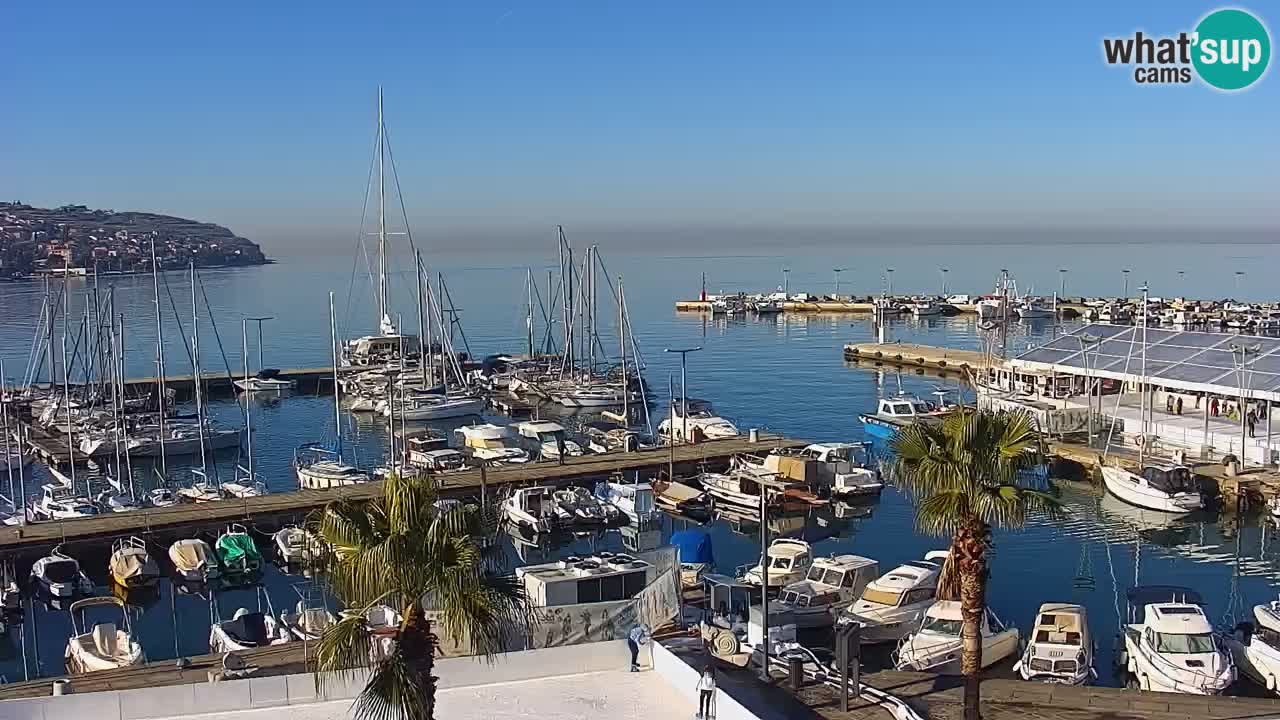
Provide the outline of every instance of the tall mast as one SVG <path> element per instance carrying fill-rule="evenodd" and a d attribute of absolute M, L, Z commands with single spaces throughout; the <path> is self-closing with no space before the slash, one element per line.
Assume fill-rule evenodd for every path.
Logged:
<path fill-rule="evenodd" d="M 588 255 L 587 259 L 588 267 L 589 306 L 589 329 L 586 340 L 588 344 L 588 355 L 590 360 L 589 373 L 594 372 L 597 325 L 597 309 L 596 302 L 597 298 L 596 285 L 596 263 L 597 247 L 593 245 L 588 250 Z"/>
<path fill-rule="evenodd" d="M 202 379 L 199 346 L 199 318 L 196 291 L 196 275 L 194 261 L 190 261 L 190 270 L 191 294 L 193 316 L 192 351 L 195 398 L 197 414 L 198 434 L 198 440 L 200 452 L 201 468 L 207 472 L 207 461 L 205 443 L 205 423 L 202 388 Z"/>
<path fill-rule="evenodd" d="M 165 418 L 166 412 L 166 386 L 162 316 L 160 304 L 158 281 L 158 271 L 154 239 L 150 244 L 157 339 L 157 388 L 158 395 L 157 402 L 159 433 L 160 457 L 160 470 L 165 482 L 167 482 L 167 453 L 165 448 L 166 426 Z"/>
<path fill-rule="evenodd" d="M 244 400 L 245 425 L 247 452 L 247 483 L 251 486 L 254 480 L 253 461 L 253 444 L 251 420 L 251 393 L 249 389 L 249 355 L 247 343 L 247 317 L 242 322 L 242 347 L 244 370 L 244 377 L 246 388 L 243 394 Z"/>
<path fill-rule="evenodd" d="M 331 347 L 333 367 L 334 397 L 335 427 L 335 449 L 338 459 L 342 460 L 342 418 L 340 396 L 340 391 L 338 383 L 338 373 L 339 363 L 336 330 L 336 320 L 334 308 L 334 293 L 329 291 L 329 309 L 331 336 Z"/>
<path fill-rule="evenodd" d="M 428 350 L 422 343 L 430 344 L 430 339 L 427 334 L 426 329 L 425 307 L 423 293 L 423 270 L 420 252 L 414 249 L 415 260 L 417 295 L 417 305 L 420 341 L 420 356 L 419 360 L 423 389 L 427 391 L 431 386 L 428 379 L 428 367 L 427 362 Z"/>
<path fill-rule="evenodd" d="M 631 425 L 629 414 L 629 390 L 625 336 L 626 336 L 624 293 L 621 274 L 618 278 L 619 335 L 622 377 L 623 409 L 623 416 L 628 427 Z"/>
<path fill-rule="evenodd" d="M 438 273 L 437 282 L 437 311 L 440 315 L 439 320 L 439 328 L 441 352 L 441 377 L 445 395 L 449 393 L 449 362 L 446 358 L 446 353 L 452 357 L 452 322 L 448 323 L 449 333 L 447 339 L 445 331 L 446 321 L 444 316 L 445 298 L 444 283 L 442 273 Z"/>
<path fill-rule="evenodd" d="M 124 414 L 123 410 L 125 379 L 125 317 L 123 313 L 119 314 L 120 324 L 118 338 L 118 350 L 116 359 L 117 365 L 117 389 L 120 406 L 120 422 L 117 426 L 117 433 L 118 439 L 122 428 Z M 133 479 L 131 459 L 127 443 L 124 443 L 122 448 L 123 458 L 125 466 L 124 474 L 129 484 L 130 498 L 136 502 L 136 492 Z M 114 287 L 111 305 L 114 312 Z"/>
<path fill-rule="evenodd" d="M 386 270 L 385 183 L 384 161 L 385 151 L 385 131 L 383 111 L 383 101 L 382 86 L 378 87 L 378 119 L 377 142 L 378 194 L 379 209 L 378 248 L 378 296 L 379 328 L 383 326 L 387 317 L 387 295 Z"/>
<path fill-rule="evenodd" d="M 1147 354 L 1147 317 L 1146 310 L 1147 306 L 1148 286 L 1144 283 L 1141 289 L 1143 301 L 1141 311 L 1141 339 L 1140 422 L 1141 441 L 1139 445 L 1139 473 L 1141 473 L 1141 467 L 1145 459 L 1147 424 L 1146 406 L 1147 400 L 1147 368 L 1146 364 Z"/>
<path fill-rule="evenodd" d="M 534 309 L 533 296 L 534 284 L 531 268 L 528 268 L 526 277 L 527 291 L 527 309 L 526 326 L 528 350 L 528 354 L 531 359 L 534 355 Z"/>

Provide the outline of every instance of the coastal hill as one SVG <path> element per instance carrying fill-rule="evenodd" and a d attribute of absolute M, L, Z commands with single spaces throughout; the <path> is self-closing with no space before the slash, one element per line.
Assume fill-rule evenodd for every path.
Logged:
<path fill-rule="evenodd" d="M 96 268 L 102 271 L 151 271 L 151 245 L 154 240 L 157 263 L 161 269 L 184 267 L 193 260 L 198 267 L 258 265 L 270 262 L 255 243 L 219 225 L 160 214 L 130 211 L 92 210 L 82 205 L 67 205 L 53 209 L 38 208 L 19 203 L 0 202 L 0 278 L 13 279 L 42 274 L 83 274 Z"/>

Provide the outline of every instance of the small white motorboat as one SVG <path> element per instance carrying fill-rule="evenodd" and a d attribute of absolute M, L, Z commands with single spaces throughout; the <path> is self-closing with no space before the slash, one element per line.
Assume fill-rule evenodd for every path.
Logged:
<path fill-rule="evenodd" d="M 1180 465 L 1169 467 L 1145 466 L 1139 474 L 1120 467 L 1104 465 L 1101 470 L 1104 483 L 1107 491 L 1124 501 L 1136 506 L 1162 512 L 1186 514 L 1203 507 L 1203 499 L 1198 482 L 1190 469 Z"/>
<path fill-rule="evenodd" d="M 895 654 L 896 669 L 947 675 L 960 674 L 962 642 L 961 635 L 962 620 L 960 603 L 956 601 L 936 601 L 926 612 L 921 626 L 899 644 Z M 982 619 L 981 630 L 982 641 L 981 664 L 986 668 L 1016 653 L 1018 649 L 1019 635 L 1017 628 L 1005 627 L 988 606 Z"/>
<path fill-rule="evenodd" d="M 514 489 L 502 504 L 502 511 L 505 519 L 514 525 L 530 532 L 541 533 L 551 532 L 559 523 L 557 507 L 552 488 L 541 486 Z"/>
<path fill-rule="evenodd" d="M 1124 649 L 1120 658 L 1130 677 L 1128 683 L 1138 689 L 1202 695 L 1220 694 L 1235 682 L 1237 670 L 1225 642 L 1220 640 L 1202 607 L 1200 597 L 1191 589 L 1169 586 L 1138 586 L 1127 591 L 1129 622 L 1124 627 Z"/>
<path fill-rule="evenodd" d="M 132 634 L 130 619 L 122 601 L 115 597 L 95 597 L 77 601 L 70 606 L 73 625 L 73 633 L 67 644 L 65 655 L 67 669 L 70 674 L 77 674 L 116 669 L 144 663 L 143 649 Z M 119 625 L 112 622 L 95 623 L 90 627 L 85 621 L 85 612 L 92 607 L 109 607 L 117 611 L 121 621 Z"/>
<path fill-rule="evenodd" d="M 183 581 L 203 584 L 216 579 L 220 576 L 220 564 L 213 550 L 205 541 L 195 538 L 178 540 L 170 546 L 168 554 L 178 576 Z"/>
<path fill-rule="evenodd" d="M 878 563 L 874 560 L 859 556 L 847 554 L 815 559 L 809 569 L 806 579 L 785 586 L 779 596 L 779 601 L 791 608 L 798 628 L 827 627 L 833 624 L 841 611 L 858 599 L 867 585 L 879 575 Z"/>
<path fill-rule="evenodd" d="M 812 562 L 812 549 L 809 543 L 802 540 L 786 538 L 778 538 L 771 542 L 764 557 L 768 564 L 768 585 L 770 589 L 783 587 L 804 580 Z M 764 573 L 759 563 L 753 566 L 741 568 L 741 582 L 759 587 L 764 583 Z"/>
<path fill-rule="evenodd" d="M 273 534 L 273 543 L 276 549 L 278 560 L 292 566 L 300 566 L 309 563 L 313 558 L 318 557 L 322 548 L 319 540 L 310 531 L 297 526 L 291 525 L 282 528 Z"/>
<path fill-rule="evenodd" d="M 65 598 L 89 594 L 93 592 L 93 584 L 83 572 L 77 560 L 63 553 L 61 545 L 54 547 L 49 555 L 36 560 L 31 569 L 31 575 L 38 585 L 54 598 Z"/>
<path fill-rule="evenodd" d="M 137 536 L 117 539 L 114 543 L 109 562 L 110 575 L 117 584 L 125 588 L 134 588 L 154 585 L 160 577 L 159 568 L 147 548 L 146 542 Z"/>
<path fill-rule="evenodd" d="M 180 501 L 177 495 L 169 487 L 163 486 L 149 490 L 146 496 L 146 503 L 153 507 L 169 507 L 175 505 Z"/>
<path fill-rule="evenodd" d="M 942 564 L 948 555 L 947 551 L 929 551 L 923 560 L 911 561 L 895 568 L 868 584 L 857 601 L 843 612 L 838 623 L 856 621 L 861 624 L 861 642 L 867 644 L 897 642 L 919 627 L 924 614 L 935 601 L 936 587 Z"/>
<path fill-rule="evenodd" d="M 283 625 L 294 638 L 306 641 L 312 641 L 319 640 L 323 633 L 337 623 L 337 618 L 328 609 L 310 601 L 305 597 L 300 599 L 293 611 L 282 612 L 280 618 Z"/>
<path fill-rule="evenodd" d="M 1280 608 L 1280 600 L 1257 605 L 1253 609 L 1255 623 L 1241 623 L 1236 629 L 1235 634 L 1225 637 L 1226 643 L 1238 668 L 1246 675 L 1273 694 L 1280 694 Z"/>
<path fill-rule="evenodd" d="M 231 620 L 215 622 L 211 627 L 209 644 L 211 652 L 216 653 L 234 652 L 254 648 L 285 644 L 291 640 L 291 635 L 284 625 L 269 612 L 250 611 L 244 607 L 236 610 Z"/>
<path fill-rule="evenodd" d="M 293 380 L 279 377 L 280 370 L 272 368 L 263 368 L 254 376 L 235 380 L 233 384 L 240 390 L 248 392 L 273 392 L 280 393 L 291 389 L 297 384 Z"/>
<path fill-rule="evenodd" d="M 1026 649 L 1014 669 L 1025 680 L 1074 685 L 1083 685 L 1097 676 L 1093 666 L 1093 643 L 1089 632 L 1085 607 L 1076 604 L 1046 603 L 1040 606 Z"/>

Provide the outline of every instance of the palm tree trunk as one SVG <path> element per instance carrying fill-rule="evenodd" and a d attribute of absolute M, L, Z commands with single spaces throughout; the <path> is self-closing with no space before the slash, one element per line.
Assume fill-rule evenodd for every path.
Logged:
<path fill-rule="evenodd" d="M 964 679 L 964 720 L 980 720 L 980 688 L 982 665 L 982 641 L 981 630 L 983 617 L 985 613 L 986 565 L 986 549 L 989 529 L 977 519 L 969 519 L 957 532 L 953 542 L 960 579 L 960 596 L 962 619 L 961 637 L 962 641 L 961 669 Z"/>
<path fill-rule="evenodd" d="M 438 639 L 432 629 L 432 622 L 426 615 L 420 603 L 414 602 L 404 610 L 399 641 L 410 659 L 410 671 L 415 676 L 424 707 L 416 716 L 428 720 L 433 720 L 435 699 L 438 678 L 434 674 L 434 656 L 437 649 Z"/>

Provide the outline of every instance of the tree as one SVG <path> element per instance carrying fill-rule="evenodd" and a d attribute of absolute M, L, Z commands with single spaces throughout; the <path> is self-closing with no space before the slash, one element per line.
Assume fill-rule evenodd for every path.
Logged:
<path fill-rule="evenodd" d="M 951 537 L 950 562 L 958 584 L 962 615 L 962 666 L 966 720 L 978 720 L 982 658 L 981 624 L 985 611 L 985 595 L 993 528 L 1016 529 L 1023 527 L 1029 511 L 1057 515 L 1062 507 L 1052 492 L 1029 487 L 1023 472 L 1038 463 L 1036 434 L 1027 414 L 960 409 L 939 423 L 917 423 L 901 429 L 892 444 L 896 456 L 893 467 L 896 482 L 916 498 L 916 528 L 928 534 Z"/>
<path fill-rule="evenodd" d="M 315 665 L 318 690 L 330 676 L 350 677 L 368 668 L 368 682 L 351 707 L 356 720 L 433 720 L 436 682 L 432 669 L 439 642 L 436 625 L 454 638 L 465 638 L 480 656 L 490 658 L 504 650 L 504 638 L 511 631 L 523 632 L 533 615 L 522 586 L 513 575 L 498 571 L 495 543 L 488 542 L 497 526 L 493 511 L 471 504 L 438 503 L 436 480 L 424 477 L 402 477 L 392 473 L 383 483 L 382 496 L 367 502 L 337 501 L 328 504 L 312 522 L 327 547 L 324 564 L 334 593 L 347 609 L 355 610 L 324 633 L 317 646 Z M 371 630 L 364 615 L 381 604 L 398 608 L 402 619 L 388 650 Z"/>

